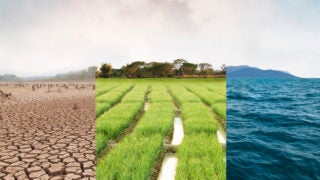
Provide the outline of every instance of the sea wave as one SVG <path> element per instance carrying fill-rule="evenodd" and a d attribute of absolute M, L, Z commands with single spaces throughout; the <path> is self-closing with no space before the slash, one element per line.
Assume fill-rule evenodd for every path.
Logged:
<path fill-rule="evenodd" d="M 271 79 L 227 79 L 227 129 L 228 133 L 227 142 L 227 179 L 320 179 L 320 104 L 320 79 L 299 79 L 295 80 L 283 79 L 279 80 Z"/>

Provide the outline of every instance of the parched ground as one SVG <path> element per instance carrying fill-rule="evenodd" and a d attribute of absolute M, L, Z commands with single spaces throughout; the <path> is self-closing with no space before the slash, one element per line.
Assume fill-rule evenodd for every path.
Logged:
<path fill-rule="evenodd" d="M 48 87 L 37 88 L 33 91 L 32 86 L 18 87 L 1 85 L 0 88 L 4 93 L 13 93 L 8 97 L 0 96 L 0 179 L 95 179 L 95 101 L 94 92 L 92 85 L 82 89 L 76 89 L 75 86 L 71 86 L 67 89 L 54 87 L 48 92 Z"/>

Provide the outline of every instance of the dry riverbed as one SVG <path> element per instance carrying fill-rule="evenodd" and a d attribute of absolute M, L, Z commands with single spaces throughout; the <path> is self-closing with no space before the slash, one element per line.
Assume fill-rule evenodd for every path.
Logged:
<path fill-rule="evenodd" d="M 58 82 L 53 83 L 48 87 L 49 82 L 40 82 L 32 87 L 32 83 L 19 85 L 7 84 L 0 84 L 0 90 L 9 96 L 0 95 L 0 179 L 95 179 L 95 98 L 93 86 L 87 83 L 83 85 Z"/>

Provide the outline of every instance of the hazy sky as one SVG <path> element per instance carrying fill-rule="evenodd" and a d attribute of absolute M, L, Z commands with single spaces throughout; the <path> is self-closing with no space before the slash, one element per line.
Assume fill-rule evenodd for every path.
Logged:
<path fill-rule="evenodd" d="M 93 65 L 98 66 L 103 62 L 107 62 L 118 68 L 122 65 L 136 60 L 153 61 L 171 61 L 178 58 L 183 58 L 193 63 L 208 62 L 218 68 L 221 64 L 234 65 L 246 64 L 266 69 L 280 69 L 304 77 L 320 77 L 320 1 L 315 0 L 155 0 L 23 0 L 0 0 L 0 74 L 7 73 L 13 73 L 20 76 L 51 75 L 61 72 L 80 69 Z"/>

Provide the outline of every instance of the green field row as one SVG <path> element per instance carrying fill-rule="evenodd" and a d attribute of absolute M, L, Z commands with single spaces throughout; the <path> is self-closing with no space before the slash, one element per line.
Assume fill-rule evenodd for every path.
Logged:
<path fill-rule="evenodd" d="M 181 116 L 184 130 L 184 138 L 181 145 L 175 147 L 178 160 L 175 179 L 226 179 L 226 175 L 225 148 L 218 143 L 217 136 L 217 130 L 221 128 L 220 119 L 225 122 L 226 96 L 225 79 L 165 79 L 97 79 L 97 91 L 101 92 L 96 97 L 96 151 L 98 159 L 97 162 L 96 179 L 154 179 L 157 177 L 152 177 L 158 169 L 154 169 L 159 162 L 159 158 L 161 153 L 165 152 L 164 142 L 169 136 L 173 129 L 173 122 L 175 115 Z M 149 108 L 144 111 L 144 107 L 147 102 Z M 180 109 L 176 112 L 176 108 L 174 104 Z"/>
<path fill-rule="evenodd" d="M 184 126 L 185 136 L 181 146 L 178 147 L 177 154 L 179 160 L 177 170 L 176 179 L 225 179 L 226 176 L 225 152 L 218 142 L 216 137 L 216 133 L 219 126 L 218 122 L 210 111 L 199 99 L 199 97 L 189 91 L 184 86 L 174 85 L 176 86 L 169 86 L 173 96 L 178 102 L 181 109 L 181 114 Z M 195 86 L 188 86 L 188 88 L 196 89 Z M 207 91 L 203 90 L 203 94 L 205 95 Z"/>
<path fill-rule="evenodd" d="M 144 102 L 146 94 L 147 94 L 148 86 L 142 85 L 144 86 L 136 86 L 120 100 L 121 102 L 113 107 L 108 111 L 99 116 L 96 121 L 96 154 L 99 155 L 102 151 L 108 144 L 107 142 L 111 140 L 116 138 L 122 131 L 130 125 L 132 121 L 138 117 L 140 112 L 143 110 Z M 127 89 L 132 85 L 128 85 L 126 88 L 124 85 L 123 89 Z M 109 104 L 106 101 L 105 104 Z M 120 97 L 121 95 L 117 96 Z"/>
<path fill-rule="evenodd" d="M 197 95 L 200 99 L 211 107 L 214 111 L 217 114 L 223 119 L 225 120 L 226 118 L 226 97 L 221 94 L 209 90 L 204 87 L 198 86 L 186 86 L 188 85 L 184 86 L 190 91 Z"/>
<path fill-rule="evenodd" d="M 97 179 L 148 179 L 148 178 L 152 171 L 154 164 L 162 149 L 164 139 L 172 129 L 173 125 L 174 111 L 172 102 L 157 102 L 156 99 L 150 98 L 153 99 L 148 110 L 143 115 L 134 129 L 133 132 L 128 135 L 109 152 L 97 165 Z M 155 97 L 160 94 L 165 99 L 169 99 L 170 96 L 164 87 L 158 87 L 151 87 L 150 97 Z"/>

